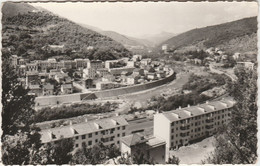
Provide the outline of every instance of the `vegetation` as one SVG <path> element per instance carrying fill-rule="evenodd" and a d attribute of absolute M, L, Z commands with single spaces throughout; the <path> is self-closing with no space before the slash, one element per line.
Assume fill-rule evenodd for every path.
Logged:
<path fill-rule="evenodd" d="M 94 114 L 110 112 L 114 111 L 115 108 L 116 110 L 117 104 L 108 102 L 104 104 L 92 104 L 92 105 L 87 103 L 83 104 L 74 104 L 69 106 L 65 106 L 54 108 L 47 107 L 40 110 L 35 113 L 34 121 L 37 123 L 38 122 L 48 121 L 53 120 L 68 118 L 79 116 L 87 114 Z"/>
<path fill-rule="evenodd" d="M 173 155 L 171 156 L 173 157 L 169 157 L 167 164 L 172 164 L 179 165 L 180 161 L 179 158 Z"/>
<path fill-rule="evenodd" d="M 34 109 L 33 111 L 32 107 L 34 103 L 34 97 L 32 96 L 27 95 L 28 91 L 28 90 L 24 89 L 20 82 L 18 81 L 18 77 L 15 70 L 10 66 L 10 62 L 8 58 L 9 54 L 7 52 L 3 52 L 2 57 L 2 73 L 3 71 L 2 79 L 2 102 L 3 106 L 2 113 L 2 128 L 3 132 L 2 139 L 6 134 L 13 135 L 19 130 L 25 131 L 29 130 L 29 126 L 33 123 L 32 119 L 33 120 L 32 116 L 34 113 Z"/>
<path fill-rule="evenodd" d="M 73 156 L 71 160 L 70 164 L 90 164 L 94 165 L 98 164 L 102 164 L 109 159 L 112 159 L 118 156 L 120 156 L 120 152 L 118 148 L 114 146 L 106 146 L 102 143 L 100 142 L 96 144 L 91 148 L 87 148 L 86 146 L 77 150 Z"/>
<path fill-rule="evenodd" d="M 230 84 L 229 87 L 230 93 L 234 98 L 237 102 L 232 111 L 232 116 L 230 124 L 216 137 L 216 143 L 214 152 L 204 161 L 204 163 L 221 164 L 252 164 L 256 163 L 257 157 L 257 99 L 257 72 L 243 69 L 239 69 L 235 72 L 238 79 L 234 84 Z"/>
<path fill-rule="evenodd" d="M 231 79 L 225 75 L 224 74 L 220 75 L 221 74 L 214 74 L 214 73 L 209 76 L 205 77 L 206 76 L 200 76 L 193 74 L 190 77 L 188 82 L 185 85 L 184 84 L 182 89 L 185 90 L 191 90 L 199 93 L 199 94 L 204 91 L 211 89 L 214 87 L 216 87 L 224 85 L 231 81 Z"/>
<path fill-rule="evenodd" d="M 253 47 L 244 47 L 244 49 L 238 46 L 241 45 L 247 45 L 246 43 L 250 40 L 245 40 L 241 39 L 239 40 L 239 44 L 234 44 L 236 39 L 237 40 L 240 38 L 249 38 L 247 37 L 253 34 L 256 34 L 257 30 L 257 21 L 256 17 L 251 17 L 235 21 L 218 25 L 205 27 L 204 28 L 194 29 L 190 31 L 181 34 L 173 37 L 170 39 L 162 43 L 162 44 L 157 48 L 161 50 L 161 46 L 164 44 L 168 44 L 170 47 L 173 46 L 172 50 L 184 48 L 183 47 L 191 45 L 201 47 L 200 45 L 207 48 L 212 47 L 216 47 L 220 45 L 224 48 L 223 49 L 227 51 L 231 49 L 232 50 L 240 50 L 241 52 L 256 51 L 257 51 L 257 47 L 255 42 Z M 252 36 L 252 37 L 256 38 L 257 36 L 256 35 Z M 229 41 L 233 41 L 232 45 L 232 42 Z"/>
<path fill-rule="evenodd" d="M 1 141 L 2 143 L 2 160 L 3 164 L 10 165 L 27 165 L 46 164 L 50 163 L 61 164 L 67 160 L 71 149 L 71 145 L 68 141 L 64 140 L 55 144 L 49 144 L 46 149 L 42 144 L 40 139 L 39 128 L 35 127 L 33 119 L 35 110 L 32 108 L 33 104 L 33 97 L 27 94 L 28 91 L 23 88 L 17 80 L 18 78 L 13 68 L 11 67 L 7 57 L 9 57 L 7 53 L 3 52 L 2 60 L 3 64 L 2 90 L 2 102 L 3 106 L 2 115 L 2 128 L 3 132 Z"/>
<path fill-rule="evenodd" d="M 34 59 L 46 59 L 53 56 L 62 57 L 63 59 L 84 58 L 106 60 L 116 59 L 120 57 L 127 57 L 132 56 L 130 52 L 124 48 L 121 44 L 116 42 L 110 38 L 88 29 L 80 26 L 66 19 L 54 15 L 49 12 L 41 11 L 43 12 L 32 12 L 29 11 L 25 12 L 21 12 L 22 14 L 13 15 L 9 16 L 5 14 L 5 18 L 3 20 L 3 48 L 11 48 L 11 53 L 33 60 Z M 17 4 L 17 8 L 19 8 L 19 4 Z M 4 8 L 8 6 L 9 5 L 5 5 Z M 53 47 L 49 46 L 53 44 Z"/>

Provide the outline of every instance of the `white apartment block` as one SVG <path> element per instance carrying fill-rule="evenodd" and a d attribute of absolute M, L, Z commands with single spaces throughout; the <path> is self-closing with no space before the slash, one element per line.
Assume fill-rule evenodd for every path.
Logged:
<path fill-rule="evenodd" d="M 92 147 L 97 143 L 101 141 L 105 145 L 115 145 L 119 147 L 120 145 L 120 141 L 121 137 L 124 137 L 126 133 L 126 127 L 128 126 L 128 122 L 122 117 L 120 116 L 116 116 L 114 117 L 101 119 L 90 121 L 85 122 L 77 124 L 70 124 L 69 126 L 65 126 L 43 130 L 40 132 L 41 136 L 41 140 L 45 145 L 45 143 L 54 142 L 63 139 L 68 138 L 72 138 L 74 141 L 74 148 L 81 148 L 85 146 L 86 144 L 86 147 Z"/>
<path fill-rule="evenodd" d="M 231 109 L 234 105 L 235 101 L 230 98 L 226 98 L 218 101 L 207 102 L 207 103 L 194 106 L 190 106 L 167 112 L 161 113 L 154 115 L 154 135 L 166 141 L 166 150 L 174 149 L 184 145 L 187 145 L 192 142 L 212 135 L 217 131 L 217 129 L 225 124 L 229 121 L 231 114 Z"/>

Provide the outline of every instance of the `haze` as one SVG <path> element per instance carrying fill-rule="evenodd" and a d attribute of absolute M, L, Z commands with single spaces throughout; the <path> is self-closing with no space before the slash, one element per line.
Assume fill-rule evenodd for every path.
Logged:
<path fill-rule="evenodd" d="M 103 3 L 98 2 L 90 3 L 76 2 L 78 3 L 34 3 L 31 5 L 42 7 L 54 13 L 78 23 L 85 24 L 99 28 L 103 30 L 109 30 L 134 37 L 143 37 L 147 35 L 157 34 L 162 32 L 179 33 L 193 29 L 222 23 L 236 20 L 247 17 L 256 16 L 258 12 L 258 7 L 257 2 L 186 2 L 182 3 L 178 2 L 135 2 L 125 3 L 121 2 L 111 3 L 107 2 Z"/>

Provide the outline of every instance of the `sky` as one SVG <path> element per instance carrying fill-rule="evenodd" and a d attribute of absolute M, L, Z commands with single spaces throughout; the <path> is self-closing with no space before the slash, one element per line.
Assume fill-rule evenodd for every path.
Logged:
<path fill-rule="evenodd" d="M 204 27 L 236 20 L 247 17 L 257 16 L 258 10 L 258 6 L 256 2 L 127 2 L 129 3 L 123 2 L 103 2 L 85 3 L 81 2 L 73 3 L 65 2 L 67 3 L 34 3 L 31 5 L 42 7 L 52 12 L 75 22 L 92 26 L 105 30 L 114 31 L 126 35 L 134 37 L 143 37 L 149 35 L 158 34 L 162 32 L 168 32 L 177 34 L 196 28 Z"/>

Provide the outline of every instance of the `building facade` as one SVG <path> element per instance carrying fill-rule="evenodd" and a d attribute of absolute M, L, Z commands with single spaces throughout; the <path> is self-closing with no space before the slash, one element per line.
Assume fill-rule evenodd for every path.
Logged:
<path fill-rule="evenodd" d="M 218 128 L 229 122 L 231 115 L 231 109 L 234 105 L 235 101 L 230 98 L 226 98 L 219 101 L 215 101 L 209 102 L 195 106 L 188 107 L 175 110 L 167 112 L 156 114 L 154 117 L 154 135 L 165 140 L 166 142 L 166 148 L 169 152 L 170 149 L 175 149 L 181 146 L 187 145 L 195 141 L 212 135 L 216 132 Z"/>
<path fill-rule="evenodd" d="M 93 147 L 96 143 L 101 142 L 105 145 L 115 145 L 119 147 L 120 145 L 120 138 L 125 136 L 126 132 L 126 129 L 128 125 L 127 121 L 122 117 L 120 116 L 115 116 L 115 117 L 100 119 L 91 121 L 87 121 L 82 123 L 76 124 L 70 124 L 69 126 L 65 126 L 56 128 L 52 128 L 40 131 L 41 136 L 41 140 L 43 144 L 44 143 L 54 142 L 61 139 L 66 138 L 72 138 L 74 141 L 74 148 L 81 148 L 85 146 L 88 147 Z"/>

